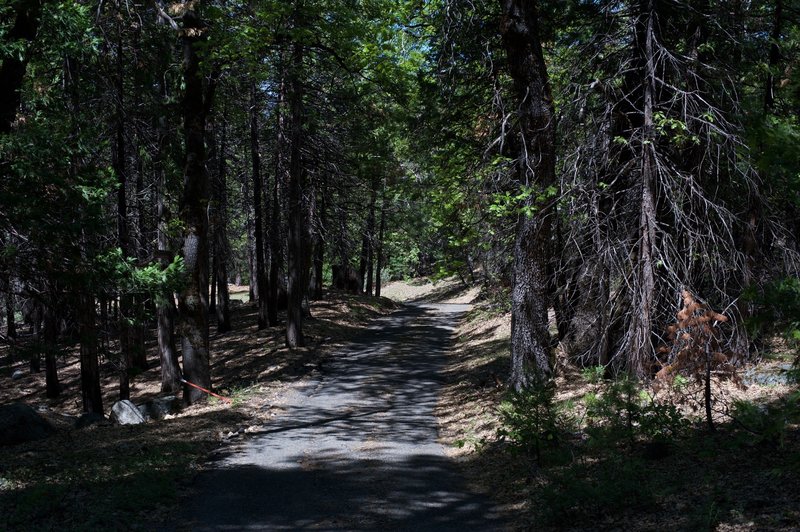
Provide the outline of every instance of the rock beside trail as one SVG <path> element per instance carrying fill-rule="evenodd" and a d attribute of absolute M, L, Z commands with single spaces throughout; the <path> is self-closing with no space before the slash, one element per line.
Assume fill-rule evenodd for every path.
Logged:
<path fill-rule="evenodd" d="M 180 403 L 176 396 L 169 396 L 159 397 L 145 403 L 137 407 L 145 420 L 158 420 L 162 419 L 167 415 L 177 413 L 180 408 Z"/>
<path fill-rule="evenodd" d="M 117 402 L 112 406 L 111 413 L 111 418 L 121 425 L 132 425 L 141 424 L 146 421 L 144 417 L 137 407 L 130 400 L 122 400 Z"/>
<path fill-rule="evenodd" d="M 23 403 L 15 403 L 7 405 L 0 406 L 0 446 L 9 446 L 45 438 L 57 432 L 53 426 L 31 407 Z"/>
<path fill-rule="evenodd" d="M 25 377 L 25 373 L 21 370 L 18 369 L 13 372 L 11 378 L 13 380 L 20 380 Z"/>

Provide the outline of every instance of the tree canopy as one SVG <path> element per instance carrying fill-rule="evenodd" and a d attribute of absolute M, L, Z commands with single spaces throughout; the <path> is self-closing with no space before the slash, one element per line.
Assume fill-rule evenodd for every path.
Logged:
<path fill-rule="evenodd" d="M 149 324 L 157 322 L 164 391 L 184 388 L 186 402 L 205 397 L 186 381 L 210 388 L 209 319 L 216 319 L 220 333 L 231 329 L 227 283 L 247 284 L 259 308 L 259 327 L 284 327 L 287 346 L 301 348 L 309 298 L 324 298 L 324 287 L 379 295 L 384 280 L 420 275 L 457 276 L 509 308 L 513 316 L 511 384 L 519 388 L 551 378 L 557 349 L 572 362 L 648 379 L 677 355 L 662 351 L 685 291 L 731 318 L 719 330 L 725 360 L 748 360 L 764 331 L 763 308 L 796 275 L 799 196 L 797 40 L 799 6 L 792 1 L 690 2 L 659 0 L 571 2 L 355 0 L 140 2 L 65 0 L 7 0 L 0 9 L 0 285 L 6 304 L 4 341 L 25 351 L 17 322 L 28 323 L 36 347 L 27 350 L 33 372 L 45 353 L 49 395 L 59 394 L 56 360 L 60 347 L 78 341 L 82 349 L 84 408 L 99 412 L 97 356 L 106 355 L 119 368 L 120 396 L 127 396 L 130 377 L 148 364 L 143 348 Z"/>

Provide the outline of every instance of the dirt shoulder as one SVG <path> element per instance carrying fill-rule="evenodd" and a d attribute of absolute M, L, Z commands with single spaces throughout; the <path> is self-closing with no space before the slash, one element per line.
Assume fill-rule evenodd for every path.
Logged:
<path fill-rule="evenodd" d="M 758 365 L 740 369 L 747 387 L 728 382 L 716 387 L 717 430 L 709 434 L 702 421 L 702 389 L 689 382 L 673 402 L 690 423 L 661 446 L 638 436 L 635 442 L 619 438 L 608 422 L 587 416 L 587 405 L 602 399 L 612 383 L 559 359 L 555 406 L 569 418 L 569 432 L 560 436 L 559 444 L 547 449 L 542 465 L 531 456 L 513 450 L 508 441 L 498 437 L 501 404 L 507 397 L 505 384 L 510 362 L 510 316 L 478 300 L 459 327 L 446 372 L 447 379 L 437 408 L 441 441 L 459 461 L 474 489 L 491 494 L 515 522 L 514 530 L 796 530 L 800 523 L 800 428 L 796 414 L 800 411 L 796 385 L 781 383 L 777 377 L 787 358 L 779 350 Z M 747 429 L 727 416 L 741 400 L 755 408 Z"/>

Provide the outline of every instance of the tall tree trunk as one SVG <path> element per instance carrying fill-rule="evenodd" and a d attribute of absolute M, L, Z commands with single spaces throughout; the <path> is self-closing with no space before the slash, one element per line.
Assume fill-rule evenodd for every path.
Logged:
<path fill-rule="evenodd" d="M 325 233 L 327 210 L 327 201 L 325 188 L 323 184 L 323 189 L 318 196 L 318 206 L 317 217 L 314 236 L 315 240 L 314 245 L 314 253 L 313 266 L 314 272 L 313 277 L 314 281 L 313 296 L 313 300 L 321 300 L 323 296 L 323 273 L 325 249 Z"/>
<path fill-rule="evenodd" d="M 100 383 L 100 374 L 98 362 L 98 347 L 96 323 L 96 311 L 94 294 L 89 291 L 84 291 L 79 295 L 80 303 L 80 358 L 81 390 L 83 411 L 103 414 L 102 391 Z"/>
<path fill-rule="evenodd" d="M 16 327 L 15 311 L 14 292 L 14 287 L 12 279 L 10 275 L 6 273 L 4 279 L 3 286 L 5 293 L 5 307 L 6 329 L 6 335 L 8 340 L 12 345 L 17 336 Z"/>
<path fill-rule="evenodd" d="M 307 177 L 302 161 L 303 117 L 303 88 L 300 76 L 304 57 L 303 44 L 294 43 L 293 48 L 290 87 L 290 107 L 291 127 L 289 173 L 289 225 L 288 261 L 287 312 L 286 345 L 291 348 L 301 347 L 305 345 L 303 330 L 303 303 L 308 287 L 310 238 L 307 208 L 304 196 Z"/>
<path fill-rule="evenodd" d="M 57 297 L 55 289 L 51 286 L 48 291 L 48 297 L 44 308 L 43 325 L 43 343 L 45 354 L 46 390 L 46 396 L 49 398 L 54 398 L 59 396 L 61 392 L 61 386 L 59 382 L 57 370 L 58 340 L 58 329 L 59 321 L 56 306 L 56 299 Z"/>
<path fill-rule="evenodd" d="M 375 213 L 377 198 L 377 184 L 374 178 L 371 181 L 370 202 L 366 230 L 367 245 L 366 264 L 366 284 L 365 291 L 367 295 L 372 295 L 373 289 L 374 269 Z"/>
<path fill-rule="evenodd" d="M 257 91 L 255 81 L 251 86 L 250 127 L 250 141 L 252 168 L 253 190 L 254 222 L 256 283 L 258 298 L 258 329 L 265 329 L 268 325 L 268 304 L 267 273 L 264 258 L 264 230 L 263 207 L 264 203 L 263 190 L 263 180 L 261 175 L 260 166 L 258 123 Z"/>
<path fill-rule="evenodd" d="M 534 192 L 526 201 L 527 206 L 532 208 L 533 215 L 520 214 L 517 222 L 514 255 L 512 298 L 512 329 L 511 348 L 512 362 L 510 383 L 516 390 L 541 383 L 552 377 L 547 311 L 550 298 L 547 275 L 550 252 L 552 201 L 538 201 L 536 197 L 555 183 L 555 118 L 552 97 L 540 39 L 538 2 L 530 0 L 499 0 L 502 12 L 501 32 L 518 105 L 518 115 L 522 139 L 516 178 L 519 185 L 533 188 Z"/>
<path fill-rule="evenodd" d="M 245 216 L 245 225 L 247 244 L 247 257 L 249 281 L 248 284 L 248 299 L 250 303 L 257 302 L 259 294 L 257 288 L 257 276 L 255 246 L 255 234 L 253 220 L 253 204 L 250 194 L 250 181 L 244 172 L 242 186 L 242 206 Z"/>
<path fill-rule="evenodd" d="M 77 316 L 80 347 L 80 383 L 83 412 L 103 414 L 102 393 L 98 357 L 98 339 L 96 323 L 96 298 L 90 277 L 83 277 L 73 288 L 74 299 L 77 303 Z M 65 68 L 64 79 L 71 105 L 71 126 L 73 138 L 80 139 L 80 124 L 77 119 L 81 115 L 79 85 L 79 62 L 68 56 L 64 62 Z M 90 265 L 95 254 L 92 238 L 87 230 L 82 229 L 80 239 L 80 252 L 81 262 L 85 265 Z M 79 155 L 73 154 L 70 163 L 70 178 L 76 179 L 84 164 Z M 84 220 L 83 226 L 88 228 L 90 220 Z"/>
<path fill-rule="evenodd" d="M 44 345 L 41 328 L 41 324 L 43 317 L 43 306 L 41 302 L 35 299 L 33 306 L 31 332 L 38 347 Z M 40 351 L 37 347 L 31 354 L 29 364 L 30 373 L 39 373 L 41 370 L 41 356 Z"/>
<path fill-rule="evenodd" d="M 214 252 L 213 236 L 212 236 L 211 249 L 211 267 L 210 284 L 209 307 L 209 314 L 216 314 L 217 284 L 217 278 L 216 274 L 217 268 L 217 258 Z M 215 231 L 212 222 L 210 222 L 211 231 L 213 235 Z"/>
<path fill-rule="evenodd" d="M 216 195 L 214 189 L 216 181 L 216 172 L 219 168 L 215 168 L 215 172 L 209 172 L 210 185 L 211 189 L 211 201 L 208 207 L 209 239 L 210 237 L 209 250 L 210 260 L 209 296 L 208 309 L 209 315 L 216 315 L 216 299 L 217 281 L 216 277 L 217 263 L 216 248 L 214 242 L 214 237 L 216 234 L 217 214 Z M 211 162 L 216 161 L 217 141 L 216 124 L 207 128 L 206 136 L 207 152 L 206 156 L 208 161 L 207 168 L 211 167 Z"/>
<path fill-rule="evenodd" d="M 157 336 L 160 362 L 161 366 L 161 392 L 167 394 L 173 394 L 180 390 L 180 381 L 181 375 L 177 351 L 175 343 L 174 324 L 176 309 L 173 292 L 169 288 L 157 297 Z M 159 146 L 156 161 L 156 168 L 159 178 L 157 202 L 158 230 L 157 243 L 160 266 L 164 269 L 168 267 L 171 261 L 172 253 L 168 231 L 168 225 L 171 217 L 166 202 L 166 179 L 163 164 L 163 143 L 167 141 L 163 117 L 159 126 Z"/>
<path fill-rule="evenodd" d="M 278 61 L 279 76 L 276 111 L 275 168 L 272 194 L 269 239 L 270 262 L 269 283 L 269 325 L 274 326 L 279 325 L 277 312 L 278 306 L 279 290 L 281 283 L 280 279 L 285 257 L 283 253 L 281 207 L 283 201 L 286 182 L 288 178 L 288 168 L 286 162 L 285 151 L 287 146 L 285 116 L 286 96 L 287 88 L 284 62 L 281 56 Z"/>
<path fill-rule="evenodd" d="M 656 241 L 655 229 L 656 223 L 656 208 L 654 190 L 657 174 L 655 151 L 654 104 L 655 78 L 655 68 L 653 51 L 655 31 L 655 13 L 653 7 L 653 0 L 642 1 L 643 11 L 637 23 L 637 44 L 642 52 L 645 71 L 643 82 L 643 123 L 644 135 L 641 150 L 641 189 L 638 252 L 637 262 L 634 266 L 634 297 L 628 347 L 627 360 L 628 372 L 643 378 L 648 373 L 648 363 L 654 352 L 652 338 L 652 318 L 655 294 L 654 257 Z"/>
<path fill-rule="evenodd" d="M 21 88 L 27 65 L 28 59 L 26 53 L 10 53 L 4 58 L 0 67 L 0 134 L 10 132 L 21 102 Z M 13 3 L 14 23 L 3 37 L 6 42 L 23 41 L 30 43 L 35 40 L 40 23 L 41 9 L 43 4 L 43 0 L 32 0 Z"/>
<path fill-rule="evenodd" d="M 775 76 L 774 72 L 781 58 L 781 53 L 779 44 L 782 32 L 783 20 L 783 0 L 776 0 L 773 21 L 773 25 L 770 37 L 770 45 L 768 63 L 768 70 L 765 82 L 764 101 L 764 109 L 765 113 L 769 113 L 773 111 L 775 102 Z"/>
<path fill-rule="evenodd" d="M 219 148 L 217 172 L 215 178 L 212 192 L 214 197 L 215 212 L 214 233 L 213 240 L 215 264 L 214 271 L 217 287 L 217 300 L 215 308 L 216 312 L 218 333 L 224 333 L 231 330 L 227 261 L 230 247 L 227 236 L 227 161 L 226 157 L 227 141 L 227 113 L 224 112 L 221 125 L 222 129 Z"/>
<path fill-rule="evenodd" d="M 117 20 L 116 50 L 116 70 L 114 80 L 115 85 L 114 140 L 112 158 L 112 166 L 118 182 L 117 197 L 117 222 L 118 242 L 124 260 L 132 256 L 128 219 L 127 196 L 127 168 L 125 138 L 124 85 L 125 64 L 121 20 Z M 133 364 L 133 334 L 131 322 L 134 320 L 133 299 L 129 293 L 121 293 L 119 300 L 120 320 L 118 324 L 120 350 L 119 399 L 129 399 L 130 394 L 129 371 Z M 117 2 L 117 11 L 121 8 Z"/>
<path fill-rule="evenodd" d="M 367 274 L 367 270 L 369 251 L 369 236 L 367 228 L 369 221 L 365 221 L 362 237 L 361 248 L 359 260 L 358 278 L 359 280 L 358 293 L 363 293 L 365 288 Z"/>
<path fill-rule="evenodd" d="M 383 257 L 384 245 L 384 238 L 386 218 L 387 203 L 386 184 L 384 179 L 382 187 L 382 201 L 377 244 L 377 255 L 375 279 L 375 295 L 377 298 L 381 297 L 382 279 L 382 271 L 384 256 Z"/>
<path fill-rule="evenodd" d="M 175 319 L 177 312 L 173 288 L 169 287 L 156 297 L 157 331 L 157 339 L 161 373 L 161 392 L 165 394 L 176 394 L 181 388 L 181 374 L 175 338 Z M 156 152 L 153 165 L 156 176 L 156 187 L 157 248 L 160 267 L 166 270 L 174 256 L 174 248 L 169 233 L 168 227 L 172 217 L 167 201 L 167 185 L 165 165 L 165 150 L 168 140 L 168 134 L 166 116 L 167 112 L 162 103 L 156 125 L 158 135 Z M 165 81 L 162 76 L 159 81 L 159 92 L 157 96 L 162 102 L 168 100 L 170 95 Z"/>
<path fill-rule="evenodd" d="M 208 234 L 207 205 L 209 201 L 209 177 L 206 169 L 205 122 L 211 96 L 205 94 L 203 79 L 197 47 L 200 41 L 204 39 L 207 29 L 197 14 L 199 2 L 184 14 L 184 33 L 182 38 L 184 81 L 183 112 L 186 153 L 180 215 L 184 227 L 183 250 L 184 263 L 189 275 L 188 283 L 179 297 L 180 332 L 182 337 L 183 375 L 186 380 L 207 389 L 211 387 L 208 310 Z M 184 385 L 184 402 L 190 405 L 206 398 L 205 394 L 196 388 Z"/>

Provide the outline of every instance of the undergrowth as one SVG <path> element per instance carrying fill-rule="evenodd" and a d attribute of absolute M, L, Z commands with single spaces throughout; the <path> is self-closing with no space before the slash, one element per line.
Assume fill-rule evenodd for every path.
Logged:
<path fill-rule="evenodd" d="M 731 411 L 732 415 L 712 433 L 702 421 L 687 418 L 666 393 L 660 397 L 629 378 L 603 382 L 594 378 L 598 370 L 583 376 L 599 384 L 583 398 L 583 410 L 573 403 L 556 401 L 555 387 L 551 385 L 509 394 L 500 407 L 502 425 L 497 434 L 515 453 L 527 456 L 531 465 L 526 474 L 534 527 L 626 527 L 620 523 L 638 516 L 674 515 L 671 527 L 689 530 L 711 530 L 723 521 L 748 520 L 754 504 L 741 494 L 741 487 L 731 480 L 747 473 L 748 482 L 766 483 L 753 489 L 776 493 L 757 505 L 779 505 L 784 492 L 779 481 L 792 483 L 800 468 L 797 425 L 800 420 L 800 392 L 774 404 L 764 406 L 739 400 Z M 780 519 L 799 520 L 800 516 L 796 511 Z M 765 516 L 760 523 L 763 527 L 773 517 Z M 661 528 L 651 523 L 643 529 Z M 676 386 L 683 386 L 681 379 L 676 379 Z"/>
<path fill-rule="evenodd" d="M 120 441 L 115 449 L 70 448 L 66 446 L 58 451 L 57 462 L 48 462 L 32 466 L 7 464 L 0 472 L 9 489 L 0 490 L 0 513 L 5 523 L 4 530 L 128 530 L 152 517 L 156 512 L 176 502 L 179 484 L 191 473 L 192 464 L 207 453 L 208 447 L 198 442 L 167 441 L 159 444 L 132 444 Z"/>

